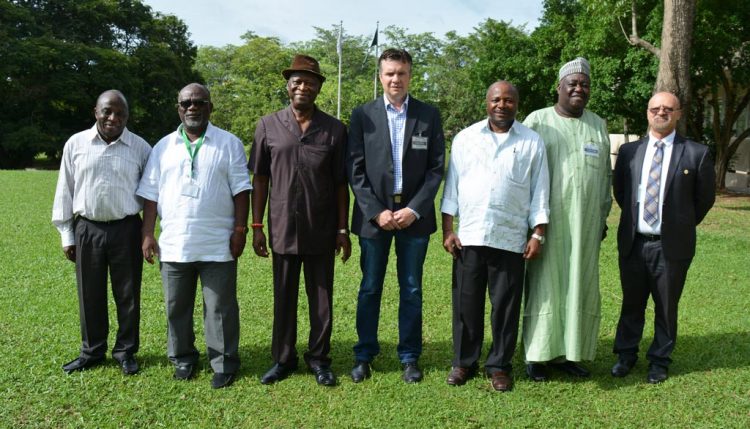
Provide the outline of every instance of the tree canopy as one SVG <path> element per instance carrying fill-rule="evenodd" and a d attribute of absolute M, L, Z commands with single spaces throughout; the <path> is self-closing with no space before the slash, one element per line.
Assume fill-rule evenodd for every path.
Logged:
<path fill-rule="evenodd" d="M 178 123 L 174 105 L 176 92 L 186 83 L 197 80 L 208 85 L 215 105 L 212 121 L 250 143 L 259 118 L 289 104 L 282 72 L 297 52 L 317 57 L 326 80 L 316 102 L 319 108 L 334 116 L 337 110 L 338 26 L 317 27 L 314 39 L 289 43 L 247 31 L 240 45 L 196 48 L 188 39 L 188 28 L 176 17 L 157 14 L 137 0 L 0 1 L 0 89 L 7 99 L 0 109 L 0 169 L 27 165 L 35 154 L 43 152 L 55 158 L 68 136 L 92 124 L 91 110 L 98 92 L 111 88 L 123 90 L 131 105 L 130 127 L 153 143 Z M 588 58 L 592 66 L 592 94 L 588 108 L 606 119 L 610 132 L 643 135 L 646 130 L 645 106 L 655 87 L 660 60 L 653 52 L 661 48 L 665 7 L 659 0 L 545 0 L 542 18 L 534 31 L 490 16 L 464 36 L 452 31 L 440 37 L 432 33 L 411 34 L 407 29 L 390 26 L 380 30 L 378 48 L 396 47 L 408 49 L 414 60 L 410 93 L 440 108 L 448 141 L 460 130 L 483 117 L 485 89 L 497 79 L 513 81 L 520 91 L 519 119 L 534 110 L 551 105 L 556 99 L 557 71 L 562 64 L 580 55 Z M 750 120 L 741 120 L 750 100 L 750 2 L 739 0 L 697 0 L 690 62 L 691 106 L 686 115 L 688 135 L 713 147 L 717 159 L 718 187 L 722 187 L 728 163 L 743 138 L 750 136 Z M 372 35 L 352 35 L 342 31 L 341 118 L 346 124 L 354 107 L 372 99 L 376 67 L 375 48 L 371 46 Z"/>
<path fill-rule="evenodd" d="M 97 96 L 106 89 L 120 89 L 128 98 L 131 112 L 129 126 L 152 143 L 164 133 L 165 126 L 177 125 L 178 120 L 174 106 L 178 87 L 199 78 L 192 68 L 197 49 L 188 39 L 187 26 L 177 18 L 153 13 L 149 7 L 136 0 L 45 0 L 9 1 L 2 0 L 0 6 L 0 91 L 5 96 L 0 111 L 0 168 L 17 168 L 29 165 L 37 153 L 45 153 L 52 158 L 58 157 L 67 137 L 94 124 L 93 109 Z"/>

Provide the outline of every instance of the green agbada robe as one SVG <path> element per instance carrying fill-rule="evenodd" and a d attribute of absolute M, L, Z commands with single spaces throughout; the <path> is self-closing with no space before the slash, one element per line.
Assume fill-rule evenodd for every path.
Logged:
<path fill-rule="evenodd" d="M 552 106 L 531 113 L 523 123 L 541 135 L 546 147 L 550 177 L 550 221 L 546 230 L 546 241 L 540 258 L 528 262 L 523 325 L 523 338 L 526 362 L 546 362 L 562 356 L 571 361 L 592 360 L 595 355 L 600 318 L 599 267 L 598 262 L 601 240 L 612 201 L 610 191 L 611 179 L 610 144 L 605 122 L 597 115 L 586 110 L 580 118 L 565 118 L 557 114 Z"/>

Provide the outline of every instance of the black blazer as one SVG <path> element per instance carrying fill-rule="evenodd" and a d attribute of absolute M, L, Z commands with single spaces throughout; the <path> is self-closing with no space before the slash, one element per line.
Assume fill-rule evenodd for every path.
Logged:
<path fill-rule="evenodd" d="M 696 237 L 696 227 L 703 219 L 715 202 L 715 175 L 713 161 L 707 146 L 691 141 L 676 134 L 669 165 L 662 204 L 661 243 L 664 257 L 668 260 L 690 259 L 695 255 Z M 627 257 L 630 253 L 637 229 L 638 213 L 638 191 L 648 138 L 625 144 L 620 147 L 613 178 L 614 197 L 622 210 L 618 232 L 618 248 L 620 257 Z"/>
<path fill-rule="evenodd" d="M 383 232 L 372 219 L 386 209 L 394 210 L 393 197 L 394 175 L 389 127 L 383 97 L 378 98 L 357 108 L 352 112 L 347 148 L 347 174 L 355 198 L 351 229 L 356 234 L 365 238 L 375 238 Z M 402 164 L 402 203 L 417 212 L 421 217 L 404 231 L 413 235 L 429 235 L 437 230 L 434 200 L 444 173 L 444 157 L 445 145 L 439 110 L 410 96 L 405 127 Z M 428 138 L 427 149 L 415 148 L 412 141 L 413 136 L 423 136 Z"/>

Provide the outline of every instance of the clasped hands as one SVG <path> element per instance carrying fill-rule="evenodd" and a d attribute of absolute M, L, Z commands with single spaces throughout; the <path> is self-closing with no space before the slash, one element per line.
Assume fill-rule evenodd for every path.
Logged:
<path fill-rule="evenodd" d="M 416 215 L 410 208 L 403 208 L 394 212 L 388 209 L 386 209 L 376 216 L 375 220 L 378 226 L 384 230 L 388 231 L 405 229 L 411 225 L 416 219 Z"/>

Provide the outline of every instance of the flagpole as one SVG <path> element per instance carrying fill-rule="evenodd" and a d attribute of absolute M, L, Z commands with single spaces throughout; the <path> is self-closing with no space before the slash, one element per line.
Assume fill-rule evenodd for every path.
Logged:
<path fill-rule="evenodd" d="M 374 38 L 375 46 L 376 50 L 375 53 L 376 65 L 374 78 L 374 82 L 373 95 L 374 99 L 377 99 L 377 91 L 378 75 L 378 71 L 379 63 L 378 65 L 379 54 L 378 37 L 379 21 L 377 21 L 376 26 L 376 30 Z"/>
<path fill-rule="evenodd" d="M 343 25 L 343 21 L 340 21 L 340 25 L 338 38 L 337 42 L 338 64 L 338 79 L 337 102 L 337 118 L 340 119 L 341 117 L 341 92 L 342 70 L 342 39 Z"/>

